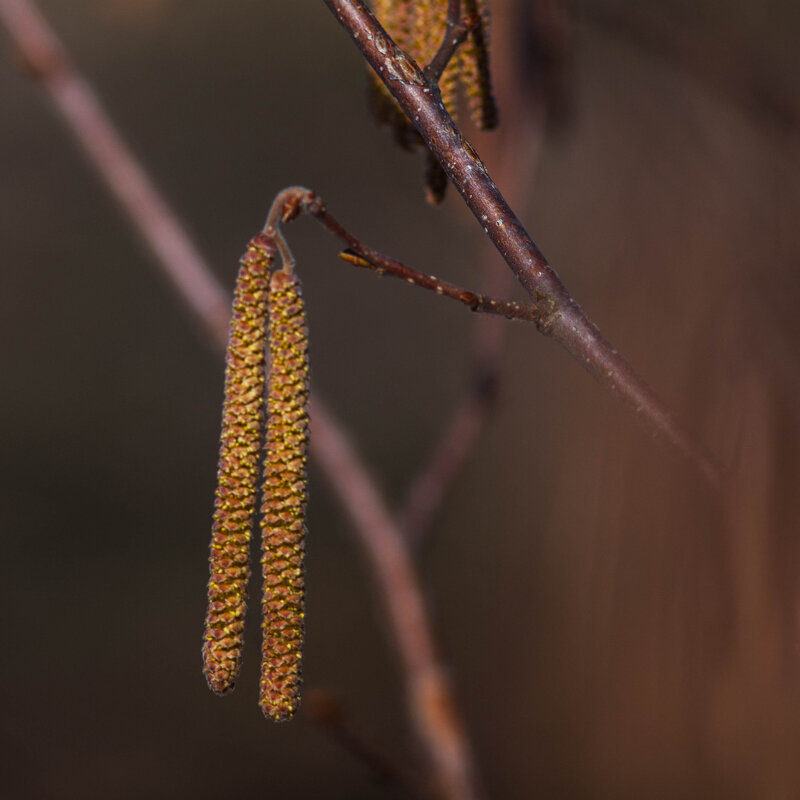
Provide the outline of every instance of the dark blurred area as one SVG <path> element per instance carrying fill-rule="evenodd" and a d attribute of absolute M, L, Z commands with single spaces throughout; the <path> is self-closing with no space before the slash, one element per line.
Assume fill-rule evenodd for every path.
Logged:
<path fill-rule="evenodd" d="M 720 496 L 562 351 L 524 324 L 507 324 L 499 405 L 423 548 L 422 567 L 443 649 L 465 712 L 485 795 L 494 798 L 791 798 L 800 796 L 799 528 L 800 510 L 799 123 L 800 7 L 794 1 L 571 3 L 568 24 L 553 2 L 507 2 L 495 8 L 501 130 L 474 140 L 533 236 L 585 310 L 730 471 Z M 3 625 L 0 786 L 12 798 L 400 797 L 307 718 L 275 726 L 257 708 L 257 603 L 236 693 L 219 700 L 204 685 L 200 656 L 223 369 L 34 81 L 17 69 L 13 48 L 4 29 L 0 33 L 0 306 L 2 401 L 0 518 Z M 422 159 L 400 152 L 367 115 L 364 63 L 323 3 L 189 0 L 51 0 L 39 3 L 125 136 L 232 290 L 239 257 L 280 187 L 299 183 L 316 189 L 343 224 L 375 248 L 460 285 L 478 288 L 487 262 L 495 281 L 507 271 L 453 191 L 439 210 L 423 203 Z M 392 503 L 398 503 L 469 381 L 476 318 L 458 305 L 338 262 L 336 242 L 306 219 L 288 230 L 305 286 L 311 332 L 313 385 L 341 417 Z M 308 550 L 306 688 L 332 691 L 359 735 L 407 766 L 419 756 L 404 717 L 401 683 L 371 576 L 322 473 L 312 467 Z"/>

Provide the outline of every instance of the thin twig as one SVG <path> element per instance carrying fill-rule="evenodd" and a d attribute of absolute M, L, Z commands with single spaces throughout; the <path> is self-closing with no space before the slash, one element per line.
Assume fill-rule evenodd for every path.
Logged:
<path fill-rule="evenodd" d="M 543 315 L 535 305 L 524 305 L 511 301 L 506 301 L 461 288 L 433 276 L 425 274 L 404 265 L 394 259 L 376 254 L 368 258 L 361 254 L 348 249 L 339 254 L 340 258 L 354 265 L 368 268 L 380 275 L 388 275 L 399 278 L 410 284 L 433 291 L 437 294 L 456 300 L 466 305 L 473 311 L 505 317 L 510 320 L 522 320 L 536 323 L 540 321 Z"/>
<path fill-rule="evenodd" d="M 346 435 L 317 395 L 312 402 L 312 451 L 354 521 L 356 533 L 384 599 L 389 625 L 400 655 L 412 722 L 430 760 L 437 785 L 444 796 L 455 800 L 470 800 L 477 796 L 473 787 L 471 754 L 446 672 L 435 649 L 423 592 L 406 545 L 368 473 L 349 446 Z M 69 59 L 59 40 L 29 0 L 0 0 L 0 14 L 23 58 L 46 89 L 92 164 L 117 200 L 133 228 L 147 241 L 158 267 L 169 276 L 178 297 L 194 315 L 215 348 L 224 348 L 227 341 L 228 296 L 160 193 L 124 143 L 96 97 Z"/>
<path fill-rule="evenodd" d="M 719 488 L 722 469 L 673 417 L 665 404 L 604 337 L 573 298 L 506 202 L 474 149 L 464 138 L 417 66 L 391 39 L 361 0 L 323 0 L 344 27 L 437 158 L 466 203 L 543 315 L 538 329 L 564 346 L 579 362 L 608 388 L 631 406 L 652 431 L 661 435 L 687 458 L 714 488 Z"/>
<path fill-rule="evenodd" d="M 445 34 L 438 50 L 429 64 L 424 68 L 423 73 L 427 81 L 432 84 L 437 84 L 450 61 L 458 48 L 465 40 L 469 31 L 468 20 L 461 20 L 461 5 L 460 0 L 449 0 Z"/>
<path fill-rule="evenodd" d="M 318 689 L 313 690 L 305 689 L 301 714 L 321 729 L 344 750 L 368 769 L 377 783 L 394 785 L 407 796 L 421 799 L 428 798 L 428 794 L 418 776 L 398 764 L 352 728 L 345 716 L 344 710 L 334 695 L 327 691 Z"/>
<path fill-rule="evenodd" d="M 327 209 L 323 202 L 312 190 L 302 187 L 288 187 L 280 192 L 274 200 L 263 230 L 265 235 L 275 240 L 285 262 L 293 264 L 294 260 L 280 230 L 279 223 L 291 221 L 300 213 L 308 214 L 349 247 L 338 255 L 343 260 L 353 265 L 370 269 L 380 275 L 388 275 L 460 302 L 474 311 L 504 317 L 510 320 L 521 320 L 540 324 L 545 316 L 535 304 L 524 305 L 491 297 L 456 286 L 431 275 L 416 270 L 369 247 L 347 230 Z"/>

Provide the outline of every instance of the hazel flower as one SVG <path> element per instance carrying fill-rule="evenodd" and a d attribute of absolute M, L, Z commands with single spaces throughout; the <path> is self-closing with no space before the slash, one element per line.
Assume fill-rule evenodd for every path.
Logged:
<path fill-rule="evenodd" d="M 273 261 L 273 247 L 257 236 L 250 244 L 242 259 L 236 285 L 226 362 L 225 384 L 217 483 L 210 555 L 210 578 L 208 586 L 208 609 L 205 625 L 203 652 L 204 673 L 211 689 L 221 694 L 232 689 L 241 665 L 247 584 L 249 577 L 249 547 L 252 523 L 256 505 L 259 449 L 263 419 L 263 400 L 265 361 L 265 335 L 270 267 Z"/>
<path fill-rule="evenodd" d="M 262 602 L 263 622 L 262 663 L 260 685 L 260 704 L 264 714 L 278 721 L 290 718 L 299 706 L 304 625 L 304 582 L 305 514 L 307 498 L 306 464 L 309 428 L 308 405 L 308 336 L 299 279 L 293 274 L 278 270 L 272 277 L 269 302 L 269 373 L 267 397 L 268 420 L 265 450 L 263 499 L 261 511 L 263 595 Z"/>

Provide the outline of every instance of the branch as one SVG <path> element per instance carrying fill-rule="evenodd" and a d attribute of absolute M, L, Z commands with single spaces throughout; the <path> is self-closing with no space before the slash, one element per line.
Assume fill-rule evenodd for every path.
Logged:
<path fill-rule="evenodd" d="M 471 451 L 495 403 L 497 395 L 498 373 L 493 360 L 491 364 L 478 364 L 466 395 L 454 412 L 448 425 L 429 461 L 411 485 L 398 516 L 398 524 L 413 545 L 418 546 L 437 513 L 442 506 L 445 495 Z"/>
<path fill-rule="evenodd" d="M 334 235 L 349 246 L 338 255 L 343 260 L 354 265 L 372 270 L 380 276 L 388 275 L 460 302 L 474 311 L 504 317 L 510 320 L 522 320 L 540 324 L 543 318 L 543 312 L 533 304 L 525 306 L 518 303 L 494 298 L 456 286 L 431 275 L 418 271 L 372 249 L 344 228 L 330 213 L 315 192 L 303 187 L 288 187 L 280 192 L 273 202 L 262 234 L 274 242 L 284 261 L 291 269 L 294 265 L 294 259 L 279 227 L 280 223 L 292 221 L 300 212 L 308 214 Z"/>
<path fill-rule="evenodd" d="M 461 19 L 460 0 L 448 0 L 448 6 L 445 33 L 439 49 L 430 63 L 423 71 L 427 81 L 432 84 L 437 84 L 445 69 L 458 48 L 465 40 L 469 31 L 468 21 Z"/>
<path fill-rule="evenodd" d="M 357 529 L 371 533 L 361 538 L 381 591 L 402 663 L 407 695 L 415 727 L 431 759 L 438 788 L 443 797 L 466 800 L 477 797 L 465 733 L 449 682 L 436 653 L 427 611 L 407 543 L 347 440 L 337 426 L 332 425 L 327 412 L 316 400 L 312 400 L 312 440 L 315 444 L 315 453 Z"/>
<path fill-rule="evenodd" d="M 323 0 L 350 35 L 439 161 L 466 203 L 520 282 L 544 314 L 538 325 L 540 331 L 561 344 L 606 387 L 632 407 L 652 431 L 661 435 L 691 462 L 713 487 L 718 488 L 721 480 L 721 468 L 672 417 L 668 409 L 654 392 L 602 335 L 573 298 L 501 195 L 475 150 L 464 138 L 437 98 L 436 93 L 413 61 L 396 46 L 361 0 Z"/>
<path fill-rule="evenodd" d="M 436 651 L 423 593 L 406 545 L 368 473 L 347 442 L 346 436 L 317 394 L 312 403 L 312 452 L 356 524 L 354 529 L 383 596 L 389 626 L 401 658 L 408 705 L 413 726 L 431 762 L 437 787 L 451 800 L 472 800 L 478 796 L 473 788 L 471 755 L 447 674 Z M 49 94 L 93 166 L 117 201 L 131 224 L 149 246 L 159 269 L 170 278 L 177 296 L 193 314 L 216 350 L 226 347 L 230 300 L 185 230 L 117 132 L 93 92 L 71 63 L 56 36 L 29 0 L 0 0 L 0 19 L 5 23 L 23 58 Z"/>
<path fill-rule="evenodd" d="M 411 773 L 395 762 L 373 744 L 360 735 L 349 725 L 341 705 L 332 693 L 319 689 L 313 690 L 305 689 L 301 712 L 305 718 L 319 727 L 353 758 L 360 762 L 371 772 L 376 783 L 384 785 L 392 785 L 403 791 L 405 795 L 422 800 L 428 796 L 423 783 L 417 775 Z"/>
<path fill-rule="evenodd" d="M 156 189 L 110 121 L 93 90 L 77 71 L 56 36 L 33 5 L 26 0 L 0 0 L 0 16 L 14 39 L 23 63 L 44 87 L 90 162 L 148 247 L 176 292 L 192 310 L 208 336 L 217 341 L 226 342 L 230 307 L 230 295 L 222 288 L 195 245 L 187 236 L 178 218 Z"/>

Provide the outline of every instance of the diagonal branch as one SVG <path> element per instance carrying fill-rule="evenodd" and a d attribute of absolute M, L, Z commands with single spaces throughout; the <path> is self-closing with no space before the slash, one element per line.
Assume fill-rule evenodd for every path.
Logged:
<path fill-rule="evenodd" d="M 332 424 L 327 412 L 316 400 L 312 400 L 313 438 L 316 442 L 315 454 L 326 471 L 357 530 L 370 532 L 362 541 L 384 597 L 387 613 L 402 661 L 404 679 L 413 721 L 433 765 L 437 786 L 443 797 L 462 800 L 477 798 L 468 746 L 449 680 L 436 653 L 427 611 L 407 542 L 339 426 Z"/>
<path fill-rule="evenodd" d="M 324 0 L 426 142 L 474 215 L 536 305 L 545 312 L 539 330 L 561 344 L 606 387 L 632 407 L 651 430 L 662 436 L 691 462 L 713 487 L 719 487 L 722 469 L 673 417 L 665 404 L 604 337 L 573 298 L 506 202 L 474 149 L 465 139 L 437 98 L 435 88 L 428 83 L 419 67 L 394 43 L 361 0 Z"/>
<path fill-rule="evenodd" d="M 178 217 L 157 190 L 109 119 L 92 88 L 77 71 L 56 36 L 33 5 L 26 0 L 1 0 L 0 16 L 14 39 L 23 64 L 42 84 L 90 162 L 148 247 L 175 290 L 192 309 L 208 336 L 225 344 L 230 310 L 230 297 L 218 282 L 194 243 L 188 237 Z"/>
<path fill-rule="evenodd" d="M 405 796 L 419 800 L 429 799 L 429 793 L 420 777 L 395 762 L 351 726 L 338 700 L 332 693 L 322 689 L 305 689 L 302 710 L 303 716 L 326 733 L 345 751 L 369 770 L 376 784 L 393 786 L 400 790 Z"/>

